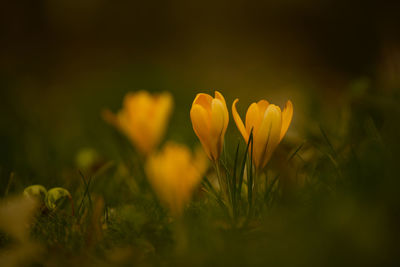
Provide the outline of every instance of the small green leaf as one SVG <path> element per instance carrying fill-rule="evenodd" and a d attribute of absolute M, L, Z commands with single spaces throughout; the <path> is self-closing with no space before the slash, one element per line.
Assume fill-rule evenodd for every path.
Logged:
<path fill-rule="evenodd" d="M 60 187 L 50 189 L 47 193 L 46 202 L 46 206 L 51 210 L 60 209 L 64 208 L 72 199 L 71 195 L 68 190 L 65 189 Z"/>
<path fill-rule="evenodd" d="M 45 187 L 41 185 L 32 185 L 27 187 L 26 187 L 23 192 L 24 196 L 39 200 L 41 203 L 45 203 L 46 198 L 48 193 Z"/>

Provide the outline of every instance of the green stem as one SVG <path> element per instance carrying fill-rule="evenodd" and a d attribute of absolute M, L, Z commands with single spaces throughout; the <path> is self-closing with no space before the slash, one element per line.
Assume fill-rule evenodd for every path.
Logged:
<path fill-rule="evenodd" d="M 259 189 L 260 185 L 259 176 L 258 177 L 259 172 L 258 172 L 257 168 L 254 169 L 253 180 L 253 208 L 257 203 L 258 195 L 260 190 Z"/>
<path fill-rule="evenodd" d="M 219 162 L 217 161 L 213 161 L 215 170 L 217 175 L 218 183 L 219 183 L 220 191 L 223 192 L 223 187 L 220 173 L 220 169 Z"/>
<path fill-rule="evenodd" d="M 252 180 L 251 185 L 252 187 L 250 192 L 251 194 L 249 197 L 250 204 L 249 209 L 249 220 L 254 214 L 254 210 L 257 203 L 258 196 L 259 190 L 258 172 L 256 168 L 255 167 L 253 172 L 252 168 L 250 171 L 252 171 L 251 180 Z"/>
<path fill-rule="evenodd" d="M 229 213 L 232 217 L 233 212 L 232 207 L 232 206 L 233 205 L 228 205 L 229 201 L 229 192 L 227 191 L 230 191 L 227 183 L 226 178 L 224 181 L 221 171 L 221 167 L 219 161 L 214 161 L 214 166 L 217 174 L 218 182 L 220 187 L 220 191 L 222 196 L 222 199 L 228 204 L 225 206 L 229 207 Z M 231 204 L 231 202 L 229 203 Z"/>

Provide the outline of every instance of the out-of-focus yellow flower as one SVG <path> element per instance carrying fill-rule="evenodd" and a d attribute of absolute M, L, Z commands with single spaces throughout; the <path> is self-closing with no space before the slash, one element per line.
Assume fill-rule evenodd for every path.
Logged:
<path fill-rule="evenodd" d="M 145 91 L 140 91 L 133 93 L 128 93 L 125 97 L 123 103 L 123 108 L 115 115 L 108 110 L 104 111 L 104 119 L 116 127 L 125 134 L 138 150 L 144 155 L 149 155 L 160 142 L 165 132 L 166 127 L 173 105 L 173 99 L 170 93 L 166 93 L 156 94 L 152 95 Z"/>
<path fill-rule="evenodd" d="M 11 235 L 13 237 L 22 242 L 29 240 L 30 236 L 29 237 L 30 232 L 29 225 L 33 222 L 35 213 L 39 207 L 38 199 L 32 197 L 20 196 L 17 197 L 13 197 L 6 199 L 2 199 L 0 202 L 0 229 Z"/>
<path fill-rule="evenodd" d="M 193 102 L 190 114 L 193 128 L 209 158 L 213 161 L 217 161 L 222 151 L 225 133 L 229 122 L 229 116 L 228 111 L 224 97 L 216 90 L 214 98 L 207 94 L 201 93 L 197 95 Z"/>
<path fill-rule="evenodd" d="M 189 149 L 186 146 L 170 142 L 163 147 L 161 152 L 151 155 L 147 160 L 145 168 L 149 181 L 161 202 L 170 209 L 173 215 L 178 216 L 182 213 L 185 204 L 189 202 L 192 194 L 195 188 L 200 182 L 207 167 L 207 159 L 204 153 L 200 150 L 193 155 Z"/>
<path fill-rule="evenodd" d="M 3 199 L 0 200 L 0 228 L 1 232 L 7 234 L 13 242 L 6 246 L 2 246 L 0 252 L 0 266 L 27 266 L 35 264 L 41 259 L 43 254 L 46 250 L 38 243 L 31 238 L 31 227 L 39 210 L 40 204 L 37 198 L 23 194 L 26 196 L 16 196 Z"/>
<path fill-rule="evenodd" d="M 280 107 L 273 104 L 269 104 L 269 102 L 265 100 L 261 100 L 256 103 L 252 103 L 249 107 L 246 114 L 246 120 L 244 125 L 236 109 L 236 103 L 240 100 L 236 99 L 232 105 L 232 112 L 236 125 L 247 143 L 252 128 L 253 130 L 253 157 L 254 163 L 257 169 L 261 169 L 264 168 L 270 159 L 274 151 L 285 135 L 291 122 L 293 114 L 293 107 L 292 102 L 288 100 L 282 112 Z"/>

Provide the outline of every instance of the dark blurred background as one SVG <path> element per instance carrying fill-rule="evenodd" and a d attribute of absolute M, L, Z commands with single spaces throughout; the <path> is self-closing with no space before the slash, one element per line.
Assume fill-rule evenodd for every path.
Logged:
<path fill-rule="evenodd" d="M 399 17 L 400 5 L 382 1 L 294 0 L 274 1 L 164 1 L 47 0 L 43 1 L 3 1 L 0 10 L 0 165 L 4 180 L 10 171 L 15 171 L 36 184 L 60 175 L 62 169 L 73 166 L 76 153 L 84 147 L 94 147 L 102 154 L 115 152 L 109 128 L 100 117 L 101 110 L 107 107 L 117 111 L 126 92 L 141 89 L 152 91 L 172 91 L 176 104 L 168 138 L 191 144 L 197 140 L 191 130 L 189 115 L 190 105 L 196 93 L 219 90 L 226 96 L 229 107 L 235 97 L 241 98 L 240 111 L 244 111 L 251 101 L 265 98 L 282 106 L 287 99 L 292 99 L 295 107 L 295 117 L 291 132 L 300 134 L 306 120 L 337 120 L 336 116 L 348 103 L 349 95 L 362 93 L 370 89 L 376 94 L 391 94 L 400 84 L 400 52 Z"/>

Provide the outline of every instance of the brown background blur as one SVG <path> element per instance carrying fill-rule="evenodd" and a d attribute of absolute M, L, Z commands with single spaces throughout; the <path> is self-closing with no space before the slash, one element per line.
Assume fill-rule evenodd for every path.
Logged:
<path fill-rule="evenodd" d="M 331 88 L 349 79 L 360 76 L 375 76 L 378 61 L 384 48 L 399 39 L 398 31 L 400 24 L 398 16 L 400 5 L 386 5 L 378 1 L 332 1 L 298 0 L 256 2 L 248 1 L 127 1 L 123 4 L 119 1 L 90 0 L 84 1 L 58 0 L 60 1 L 6 1 L 1 7 L 1 66 L 2 76 L 17 83 L 34 83 L 44 91 L 58 85 L 69 86 L 70 91 L 74 91 L 74 84 L 87 79 L 106 79 L 119 74 L 122 69 L 131 69 L 132 75 L 141 77 L 146 83 L 137 82 L 137 87 L 159 87 L 162 77 L 150 84 L 142 75 L 172 77 L 179 88 L 185 80 L 185 88 L 248 88 L 257 89 L 287 85 L 295 82 L 314 83 L 320 87 Z"/>
<path fill-rule="evenodd" d="M 216 88 L 225 94 L 229 106 L 235 96 L 241 98 L 240 107 L 242 111 L 253 101 L 264 98 L 281 105 L 289 98 L 295 102 L 297 122 L 312 114 L 312 110 L 305 108 L 312 100 L 332 110 L 339 109 L 352 83 L 359 81 L 372 84 L 377 88 L 392 88 L 399 84 L 398 72 L 400 55 L 398 51 L 400 21 L 399 16 L 400 4 L 386 4 L 382 1 L 320 1 L 314 0 L 258 1 L 162 1 L 49 0 L 45 1 L 3 1 L 0 10 L 1 40 L 0 44 L 1 150 L 1 165 L 11 169 L 32 165 L 30 172 L 34 175 L 53 166 L 57 170 L 57 162 L 68 162 L 80 147 L 101 144 L 107 142 L 96 134 L 102 130 L 99 112 L 107 106 L 114 111 L 119 108 L 123 95 L 128 91 L 142 89 L 153 91 L 168 90 L 174 94 L 177 105 L 172 123 L 190 130 L 188 111 L 195 94 L 201 91 L 208 92 Z M 173 139 L 195 141 L 194 135 L 187 137 L 171 132 Z"/>

